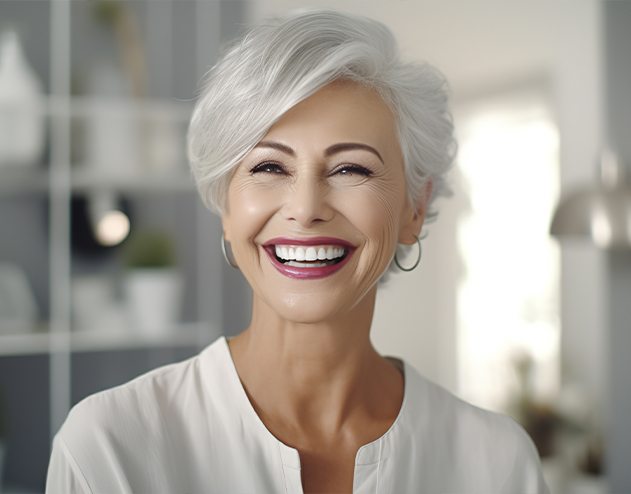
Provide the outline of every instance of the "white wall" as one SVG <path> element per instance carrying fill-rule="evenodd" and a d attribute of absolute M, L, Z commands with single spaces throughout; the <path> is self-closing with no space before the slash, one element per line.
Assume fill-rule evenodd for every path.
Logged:
<path fill-rule="evenodd" d="M 600 5 L 596 0 L 578 0 L 573 2 L 484 0 L 398 1 L 331 1 L 259 0 L 253 4 L 252 19 L 305 6 L 330 7 L 367 15 L 382 21 L 394 31 L 407 59 L 426 59 L 443 71 L 451 83 L 455 103 L 508 87 L 534 81 L 547 83 L 560 128 L 562 189 L 591 180 L 601 138 Z M 437 222 L 429 227 L 429 237 L 423 243 L 423 261 L 416 271 L 395 276 L 379 296 L 373 331 L 373 341 L 381 352 L 402 356 L 428 376 L 451 389 L 456 389 L 455 290 L 459 268 L 455 242 L 455 222 L 462 200 L 457 197 L 441 204 Z M 563 330 L 562 354 L 574 377 L 587 383 L 591 393 L 598 395 L 603 381 L 602 332 L 604 314 L 602 296 L 604 269 L 600 255 L 589 246 L 574 246 L 563 252 L 562 304 Z"/>

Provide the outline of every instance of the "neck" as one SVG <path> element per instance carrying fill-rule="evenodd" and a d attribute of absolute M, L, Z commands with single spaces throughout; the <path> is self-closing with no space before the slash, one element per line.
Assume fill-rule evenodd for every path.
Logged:
<path fill-rule="evenodd" d="M 373 401 L 385 399 L 383 395 L 375 391 L 375 387 L 391 386 L 393 378 L 402 381 L 396 370 L 372 348 L 369 337 L 376 295 L 376 286 L 348 313 L 334 320 L 312 324 L 295 323 L 282 318 L 259 299 L 254 298 L 252 323 L 249 328 L 230 342 L 230 349 L 241 380 L 255 409 L 264 422 L 276 420 L 294 424 L 294 428 L 303 428 L 323 430 L 339 430 L 347 420 L 360 410 L 375 410 L 378 405 Z"/>

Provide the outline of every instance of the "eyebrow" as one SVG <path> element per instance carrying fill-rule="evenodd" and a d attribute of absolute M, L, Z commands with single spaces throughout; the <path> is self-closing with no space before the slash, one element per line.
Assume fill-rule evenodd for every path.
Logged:
<path fill-rule="evenodd" d="M 329 157 L 330 156 L 337 153 L 349 150 L 354 150 L 359 149 L 367 151 L 372 153 L 377 156 L 382 163 L 384 162 L 381 156 L 378 151 L 374 148 L 370 146 L 364 144 L 358 143 L 338 143 L 340 144 L 335 144 L 329 147 L 325 150 L 325 156 Z"/>
<path fill-rule="evenodd" d="M 376 149 L 368 145 L 359 143 L 339 143 L 328 147 L 325 151 L 325 156 L 328 157 L 340 152 L 359 149 L 370 152 L 377 156 L 383 164 L 384 160 Z M 279 142 L 273 141 L 261 141 L 254 147 L 259 148 L 270 148 L 278 150 L 293 157 L 297 156 L 292 148 Z"/>
<path fill-rule="evenodd" d="M 260 141 L 254 148 L 270 148 L 278 150 L 295 158 L 295 151 L 290 147 L 281 143 L 273 141 Z"/>

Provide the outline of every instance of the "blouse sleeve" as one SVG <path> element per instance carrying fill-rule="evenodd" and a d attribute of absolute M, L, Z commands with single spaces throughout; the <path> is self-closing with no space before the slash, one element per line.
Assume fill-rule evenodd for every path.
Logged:
<path fill-rule="evenodd" d="M 92 490 L 90 489 L 77 464 L 65 444 L 61 435 L 57 434 L 54 439 L 47 475 L 45 494 L 92 494 Z"/>

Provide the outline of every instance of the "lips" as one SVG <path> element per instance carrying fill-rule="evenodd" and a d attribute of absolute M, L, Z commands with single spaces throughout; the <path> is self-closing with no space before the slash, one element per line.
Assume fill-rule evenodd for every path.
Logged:
<path fill-rule="evenodd" d="M 304 239 L 282 237 L 272 239 L 262 244 L 273 266 L 284 275 L 296 279 L 317 279 L 329 276 L 341 269 L 351 257 L 356 247 L 344 240 L 330 237 L 315 237 Z"/>

